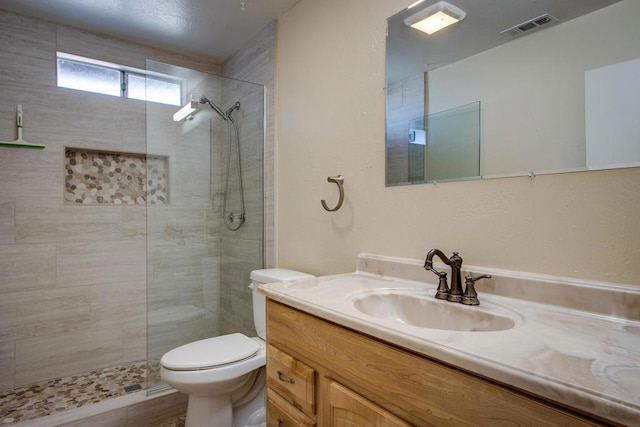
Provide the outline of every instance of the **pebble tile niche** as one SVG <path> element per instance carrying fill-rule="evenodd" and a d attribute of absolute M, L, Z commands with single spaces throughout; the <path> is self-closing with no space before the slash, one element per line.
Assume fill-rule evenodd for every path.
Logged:
<path fill-rule="evenodd" d="M 168 170 L 166 157 L 132 153 L 119 153 L 95 151 L 73 148 L 65 148 L 65 203 L 90 205 L 109 204 L 121 205 L 130 204 L 143 205 L 147 203 L 152 204 L 168 204 L 168 187 L 167 182 Z"/>

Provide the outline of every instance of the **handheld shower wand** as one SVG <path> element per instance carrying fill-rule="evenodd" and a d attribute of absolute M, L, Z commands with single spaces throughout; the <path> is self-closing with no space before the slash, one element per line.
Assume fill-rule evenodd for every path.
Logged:
<path fill-rule="evenodd" d="M 231 231 L 237 231 L 242 227 L 246 219 L 244 205 L 244 197 L 240 151 L 240 144 L 237 124 L 232 116 L 233 111 L 240 109 L 240 103 L 236 102 L 232 107 L 224 111 L 206 97 L 201 95 L 198 102 L 202 104 L 208 104 L 221 118 L 227 122 L 229 135 L 227 153 L 227 168 L 225 182 L 225 190 L 223 206 L 223 217 L 224 225 Z M 232 169 L 231 164 L 233 155 L 235 150 L 236 166 L 238 181 L 240 213 L 227 213 L 227 199 L 231 193 L 230 188 L 231 184 L 230 179 Z"/>

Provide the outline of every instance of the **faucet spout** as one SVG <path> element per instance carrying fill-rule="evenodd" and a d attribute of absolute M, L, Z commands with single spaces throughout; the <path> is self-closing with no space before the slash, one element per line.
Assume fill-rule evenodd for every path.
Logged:
<path fill-rule="evenodd" d="M 461 267 L 463 261 L 457 252 L 453 252 L 453 256 L 449 258 L 441 251 L 438 249 L 430 249 L 425 260 L 424 268 L 436 274 L 440 279 L 438 290 L 436 296 L 439 299 L 446 299 L 453 302 L 459 302 L 462 297 Z M 433 268 L 433 258 L 435 255 L 439 258 L 447 265 L 451 267 L 451 288 L 448 289 L 446 281 L 446 273 L 442 272 L 439 272 Z"/>
<path fill-rule="evenodd" d="M 433 257 L 437 255 L 444 263 L 448 264 L 450 263 L 445 254 L 441 251 L 437 249 L 433 249 L 429 251 L 425 260 L 424 268 L 432 272 L 438 276 L 439 280 L 438 287 L 434 298 L 438 299 L 447 300 L 449 296 L 450 292 L 449 287 L 447 281 L 447 273 L 438 271 L 433 268 Z"/>
<path fill-rule="evenodd" d="M 445 264 L 450 265 L 450 261 L 444 253 L 438 249 L 431 249 L 428 253 L 425 260 L 424 268 L 428 270 L 433 272 L 434 274 L 438 275 L 441 273 L 433 268 L 433 257 L 437 255 Z"/>

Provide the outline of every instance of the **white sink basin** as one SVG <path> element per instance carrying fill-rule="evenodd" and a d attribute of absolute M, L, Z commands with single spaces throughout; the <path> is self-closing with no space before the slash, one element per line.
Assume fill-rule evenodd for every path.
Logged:
<path fill-rule="evenodd" d="M 385 320 L 418 327 L 443 330 L 473 332 L 501 331 L 513 328 L 517 324 L 514 320 L 504 315 L 495 314 L 480 306 L 467 306 L 457 303 L 439 300 L 423 292 L 395 290 L 386 290 L 352 296 L 351 300 L 355 308 L 366 315 Z"/>

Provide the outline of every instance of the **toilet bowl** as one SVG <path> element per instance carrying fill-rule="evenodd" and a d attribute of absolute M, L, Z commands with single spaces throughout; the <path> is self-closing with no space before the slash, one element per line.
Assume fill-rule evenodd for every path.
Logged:
<path fill-rule="evenodd" d="M 235 333 L 189 343 L 167 352 L 160 360 L 160 374 L 162 379 L 174 388 L 189 396 L 186 423 L 186 427 L 232 427 L 266 425 L 264 397 L 266 353 L 266 334 L 265 297 L 257 292 L 259 284 L 314 277 L 307 274 L 285 269 L 265 269 L 251 272 L 251 286 L 253 293 L 253 313 L 254 323 L 258 336 L 250 338 L 240 333 Z"/>

